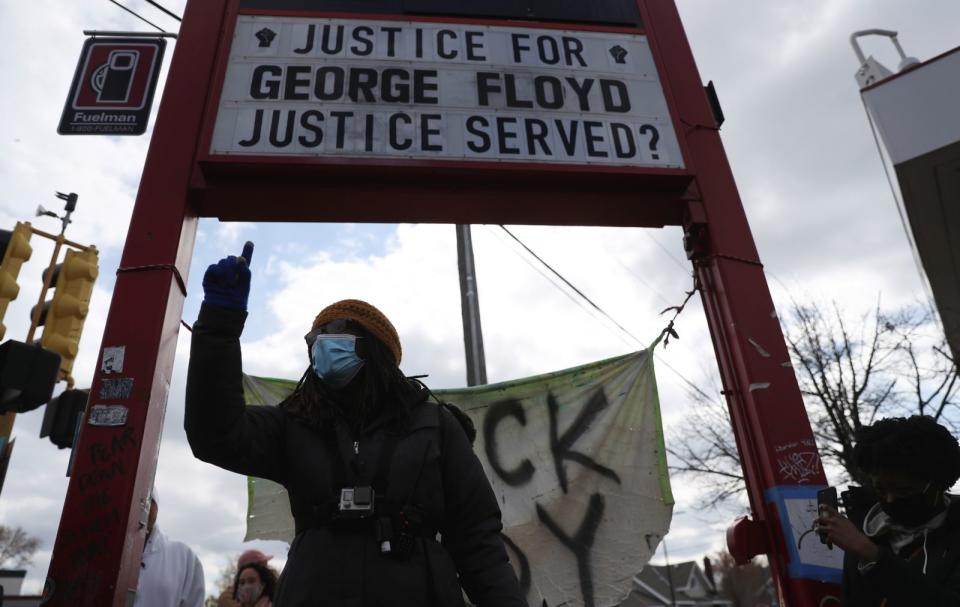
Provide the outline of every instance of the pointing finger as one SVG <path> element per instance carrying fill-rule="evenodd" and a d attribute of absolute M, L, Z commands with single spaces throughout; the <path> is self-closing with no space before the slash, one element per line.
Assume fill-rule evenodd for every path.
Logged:
<path fill-rule="evenodd" d="M 242 252 L 240 257 L 244 259 L 247 265 L 249 266 L 252 259 L 254 248 L 254 243 L 251 241 L 246 241 Z"/>

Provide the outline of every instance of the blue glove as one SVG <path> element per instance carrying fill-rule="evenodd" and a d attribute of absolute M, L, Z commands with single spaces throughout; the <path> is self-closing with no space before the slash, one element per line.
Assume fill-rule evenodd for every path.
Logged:
<path fill-rule="evenodd" d="M 203 278 L 204 302 L 225 308 L 246 311 L 251 281 L 251 273 L 249 267 L 254 247 L 253 242 L 247 241 L 240 257 L 229 256 L 208 267 Z"/>

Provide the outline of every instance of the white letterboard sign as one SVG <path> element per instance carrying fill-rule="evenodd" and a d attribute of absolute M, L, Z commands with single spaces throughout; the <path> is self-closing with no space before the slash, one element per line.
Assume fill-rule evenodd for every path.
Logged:
<path fill-rule="evenodd" d="M 212 138 L 210 154 L 331 158 L 456 160 L 634 167 L 684 168 L 679 147 L 646 36 L 632 34 L 499 26 L 349 19 L 287 18 L 241 15 L 238 19 Z"/>

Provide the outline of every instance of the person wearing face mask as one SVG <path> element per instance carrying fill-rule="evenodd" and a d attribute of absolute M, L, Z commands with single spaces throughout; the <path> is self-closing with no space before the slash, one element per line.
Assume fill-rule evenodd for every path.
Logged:
<path fill-rule="evenodd" d="M 464 428 L 451 411 L 429 400 L 429 391 L 421 382 L 405 377 L 399 367 L 403 351 L 397 331 L 384 313 L 368 303 L 351 298 L 325 306 L 314 319 L 305 338 L 307 367 L 293 393 L 276 407 L 245 406 L 239 338 L 246 318 L 251 242 L 240 257 L 228 257 L 209 267 L 204 277 L 204 301 L 193 329 L 186 398 L 185 430 L 195 457 L 225 469 L 278 482 L 286 488 L 296 531 L 273 601 L 274 607 L 462 607 L 464 590 L 476 607 L 520 607 L 526 604 L 500 535 L 502 527 L 499 506 Z"/>
<path fill-rule="evenodd" d="M 237 562 L 237 571 L 232 585 L 223 591 L 217 601 L 217 607 L 272 607 L 277 582 L 278 574 L 268 563 L 273 557 L 255 549 L 250 549 L 240 555 Z"/>
<path fill-rule="evenodd" d="M 827 540 L 844 550 L 844 606 L 849 607 L 955 607 L 960 605 L 960 497 L 946 493 L 960 478 L 960 444 L 949 431 L 930 417 L 885 418 L 857 432 L 853 455 L 853 462 L 870 480 L 878 501 L 867 513 L 861 529 L 829 506 L 822 505 L 816 528 Z"/>

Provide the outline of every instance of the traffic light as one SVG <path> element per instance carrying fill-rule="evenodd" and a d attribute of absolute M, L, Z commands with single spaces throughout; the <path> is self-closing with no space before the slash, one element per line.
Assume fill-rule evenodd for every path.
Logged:
<path fill-rule="evenodd" d="M 32 252 L 32 248 L 29 243 L 32 234 L 29 223 L 18 223 L 13 231 L 0 230 L 0 247 L 2 247 L 2 262 L 0 262 L 0 320 L 1 322 L 5 314 L 8 304 L 18 296 L 19 288 L 17 281 L 21 266 L 24 262 L 30 259 Z M 5 334 L 6 327 L 0 322 L 0 340 L 2 340 Z"/>
<path fill-rule="evenodd" d="M 50 283 L 54 288 L 53 298 L 44 304 L 38 324 L 44 327 L 40 343 L 43 348 L 59 354 L 61 359 L 61 371 L 69 378 L 79 347 L 79 343 L 85 319 L 87 315 L 94 283 L 98 275 L 98 252 L 93 248 L 81 251 L 68 250 L 62 263 L 56 266 Z"/>
<path fill-rule="evenodd" d="M 79 419 L 86 407 L 89 396 L 89 390 L 80 390 L 68 389 L 52 400 L 46 406 L 40 432 L 40 438 L 49 437 L 51 441 L 61 449 L 72 447 Z"/>
<path fill-rule="evenodd" d="M 8 340 L 0 345 L 0 413 L 14 412 L 21 413 L 35 409 L 47 402 L 51 397 L 58 378 L 58 372 L 60 368 L 60 355 L 35 346 L 12 340 Z"/>

